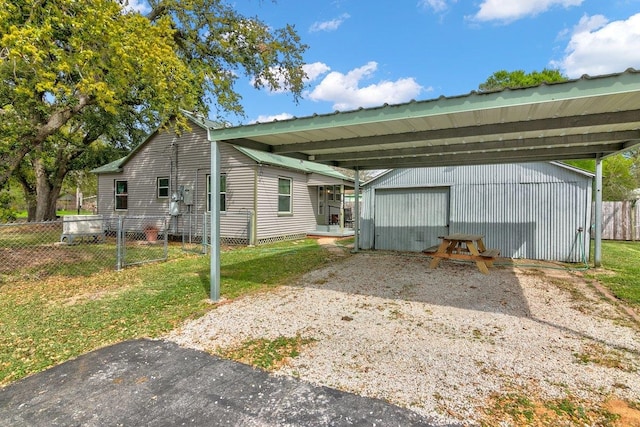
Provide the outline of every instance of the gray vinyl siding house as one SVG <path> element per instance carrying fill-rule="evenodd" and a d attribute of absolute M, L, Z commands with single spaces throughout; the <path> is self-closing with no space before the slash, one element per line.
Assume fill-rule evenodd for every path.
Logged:
<path fill-rule="evenodd" d="M 220 143 L 221 185 L 221 215 L 220 220 L 221 240 L 230 243 L 257 244 L 302 237 L 316 233 L 318 229 L 328 231 L 331 222 L 330 211 L 339 211 L 344 198 L 335 196 L 328 200 L 326 188 L 342 192 L 353 187 L 354 180 L 327 166 Z M 191 129 L 179 135 L 169 131 L 156 131 L 126 157 L 93 170 L 98 177 L 97 213 L 105 217 L 115 216 L 138 217 L 169 217 L 169 233 L 175 235 L 202 236 L 209 218 L 209 206 L 208 181 L 210 173 L 210 145 L 207 129 L 215 123 L 189 116 Z M 344 227 L 334 224 L 331 230 L 345 232 Z"/>
<path fill-rule="evenodd" d="M 360 245 L 361 249 L 377 249 L 407 251 L 421 251 L 440 243 L 438 236 L 455 233 L 483 234 L 486 246 L 499 249 L 504 257 L 573 262 L 581 262 L 589 257 L 589 233 L 591 222 L 592 174 L 557 162 L 402 169 L 391 170 L 377 177 L 363 186 L 363 197 Z"/>

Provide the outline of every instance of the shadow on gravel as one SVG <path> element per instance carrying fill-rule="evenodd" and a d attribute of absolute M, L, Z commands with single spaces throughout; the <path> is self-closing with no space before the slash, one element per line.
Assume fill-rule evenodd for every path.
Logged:
<path fill-rule="evenodd" d="M 329 266 L 309 273 L 296 285 L 302 287 L 312 287 L 393 300 L 415 301 L 439 306 L 501 314 L 524 318 L 555 328 L 569 334 L 595 341 L 637 355 L 637 350 L 597 335 L 589 333 L 578 325 L 546 320 L 537 316 L 532 311 L 513 267 L 497 265 L 489 269 L 489 275 L 481 274 L 473 263 L 460 263 L 443 260 L 435 270 L 428 267 L 431 257 L 419 254 L 375 251 L 358 253 L 342 261 L 333 263 Z"/>
<path fill-rule="evenodd" d="M 519 282 L 513 270 L 508 267 L 492 267 L 489 275 L 481 274 L 474 264 L 442 261 L 437 269 L 429 269 L 430 257 L 418 254 L 379 252 L 362 252 L 309 274 L 297 286 L 315 287 L 349 293 L 373 296 L 383 298 L 422 302 L 435 305 L 498 313 L 521 317 L 530 317 L 530 310 Z"/>

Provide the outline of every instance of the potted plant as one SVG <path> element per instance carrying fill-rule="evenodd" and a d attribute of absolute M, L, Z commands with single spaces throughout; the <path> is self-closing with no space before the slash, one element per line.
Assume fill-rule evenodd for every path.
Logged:
<path fill-rule="evenodd" d="M 144 226 L 144 231 L 147 242 L 152 243 L 158 242 L 157 241 L 159 228 L 154 224 L 148 224 Z"/>

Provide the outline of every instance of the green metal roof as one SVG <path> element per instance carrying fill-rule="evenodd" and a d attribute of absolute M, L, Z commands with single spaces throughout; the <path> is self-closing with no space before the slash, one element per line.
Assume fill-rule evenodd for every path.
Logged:
<path fill-rule="evenodd" d="M 627 150 L 640 143 L 640 72 L 630 69 L 621 73 L 592 77 L 586 76 L 569 81 L 523 88 L 477 93 L 364 109 L 225 128 L 209 129 L 209 139 L 269 152 L 351 169 L 383 169 L 387 168 L 564 160 L 594 158 Z"/>
<path fill-rule="evenodd" d="M 223 127 L 223 124 L 209 119 L 200 114 L 195 113 L 184 110 L 181 110 L 182 114 L 195 124 L 205 129 L 212 129 L 219 128 Z"/>
<path fill-rule="evenodd" d="M 353 181 L 353 179 L 343 174 L 331 167 L 326 165 L 289 157 L 252 149 L 244 147 L 234 146 L 238 150 L 258 163 L 296 170 L 307 173 L 315 173 L 326 176 L 343 180 Z"/>
<path fill-rule="evenodd" d="M 122 171 L 122 166 L 127 157 L 124 157 L 94 169 L 89 172 L 99 174 L 118 173 Z"/>

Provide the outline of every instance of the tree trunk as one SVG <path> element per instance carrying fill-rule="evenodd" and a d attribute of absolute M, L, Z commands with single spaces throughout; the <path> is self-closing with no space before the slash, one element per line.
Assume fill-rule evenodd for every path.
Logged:
<path fill-rule="evenodd" d="M 16 177 L 20 183 L 23 189 L 27 211 L 27 221 L 30 222 L 35 221 L 36 213 L 36 208 L 37 204 L 36 199 L 36 193 L 35 188 L 29 185 L 22 175 L 16 173 Z"/>
<path fill-rule="evenodd" d="M 41 158 L 34 158 L 33 164 L 36 178 L 36 208 L 35 221 L 46 221 L 55 220 L 57 217 L 57 209 L 56 211 L 57 200 L 61 190 L 61 184 L 53 183 L 49 180 L 48 172 L 45 167 Z"/>
<path fill-rule="evenodd" d="M 78 102 L 72 106 L 63 108 L 52 113 L 46 118 L 42 120 L 36 120 L 32 132 L 20 136 L 15 139 L 22 142 L 19 148 L 10 153 L 3 153 L 0 157 L 0 189 L 3 189 L 11 177 L 20 166 L 20 164 L 27 154 L 33 151 L 40 149 L 42 145 L 47 138 L 55 133 L 61 128 L 74 116 L 82 112 L 82 110 L 93 102 L 89 96 L 81 94 L 78 98 Z"/>

